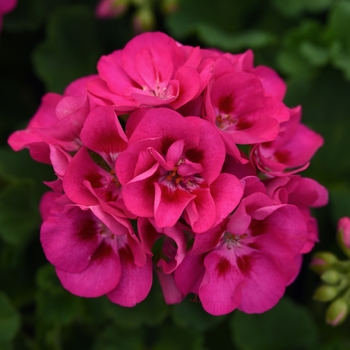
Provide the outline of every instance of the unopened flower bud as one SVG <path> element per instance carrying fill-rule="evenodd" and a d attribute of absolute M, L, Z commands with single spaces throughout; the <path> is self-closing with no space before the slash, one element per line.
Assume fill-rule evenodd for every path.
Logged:
<path fill-rule="evenodd" d="M 112 18 L 122 14 L 125 12 L 129 4 L 128 0 L 101 0 L 98 4 L 96 8 L 95 13 L 98 18 Z"/>
<path fill-rule="evenodd" d="M 145 8 L 140 8 L 137 12 L 134 17 L 133 22 L 134 31 L 139 33 L 145 31 L 152 30 L 155 24 L 155 20 L 153 12 L 147 7 L 143 7 Z"/>
<path fill-rule="evenodd" d="M 162 11 L 166 14 L 168 14 L 176 12 L 178 8 L 178 0 L 163 0 L 161 4 Z"/>
<path fill-rule="evenodd" d="M 339 245 L 346 255 L 350 257 L 350 218 L 348 217 L 344 217 L 338 220 L 338 231 L 337 236 Z"/>
<path fill-rule="evenodd" d="M 325 271 L 321 276 L 322 281 L 323 281 L 328 284 L 335 284 L 339 282 L 342 276 L 337 270 L 330 269 L 330 270 Z"/>
<path fill-rule="evenodd" d="M 310 264 L 310 268 L 315 272 L 319 274 L 321 274 L 334 263 L 338 262 L 338 261 L 337 257 L 333 254 L 329 252 L 316 252 L 318 253 L 314 254 L 312 260 Z"/>
<path fill-rule="evenodd" d="M 339 298 L 332 302 L 329 306 L 326 312 L 326 322 L 332 326 L 336 326 L 342 323 L 346 318 L 348 314 L 349 310 L 349 306 L 347 302 L 342 298 Z"/>
<path fill-rule="evenodd" d="M 338 294 L 339 289 L 335 286 L 325 285 L 320 286 L 322 287 L 317 288 L 313 296 L 314 299 L 323 302 L 325 302 L 333 300 Z"/>

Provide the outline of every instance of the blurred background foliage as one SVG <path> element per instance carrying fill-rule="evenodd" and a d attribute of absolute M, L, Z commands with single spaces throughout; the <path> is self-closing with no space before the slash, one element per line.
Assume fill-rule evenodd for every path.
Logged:
<path fill-rule="evenodd" d="M 7 137 L 15 130 L 24 128 L 40 103 L 41 96 L 47 91 L 62 92 L 65 86 L 75 78 L 95 72 L 98 58 L 124 46 L 134 35 L 143 30 L 162 30 L 182 43 L 217 48 L 235 53 L 253 49 L 255 54 L 255 64 L 271 65 L 289 83 L 285 102 L 290 107 L 301 104 L 303 108 L 303 122 L 324 136 L 325 143 L 303 175 L 315 178 L 330 190 L 330 205 L 315 212 L 320 226 L 320 242 L 314 250 L 330 250 L 341 255 L 335 243 L 336 223 L 339 217 L 350 214 L 350 45 L 350 1 L 342 0 L 182 0 L 123 0 L 124 12 L 113 19 L 98 19 L 95 15 L 97 0 L 19 0 L 16 9 L 5 17 L 0 39 L 0 309 L 0 350 L 21 349 L 163 350 L 214 350 L 218 349 L 267 350 L 342 350 L 350 349 L 350 320 L 335 329 L 324 323 L 325 305 L 312 300 L 312 295 L 320 280 L 308 268 L 310 256 L 305 257 L 302 270 L 298 278 L 287 290 L 286 296 L 276 307 L 262 315 L 247 315 L 236 311 L 227 316 L 215 317 L 206 314 L 199 304 L 189 298 L 179 305 L 166 306 L 162 298 L 159 286 L 155 285 L 146 301 L 129 310 L 110 303 L 106 298 L 82 299 L 71 295 L 62 288 L 55 275 L 54 269 L 46 261 L 40 245 L 38 204 L 45 187 L 41 182 L 54 179 L 50 167 L 31 161 L 27 151 L 13 153 L 7 145 Z"/>

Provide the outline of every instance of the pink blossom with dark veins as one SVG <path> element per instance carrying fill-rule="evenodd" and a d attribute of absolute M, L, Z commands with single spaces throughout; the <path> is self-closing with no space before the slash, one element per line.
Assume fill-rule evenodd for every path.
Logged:
<path fill-rule="evenodd" d="M 290 119 L 281 124 L 281 131 L 275 140 L 261 144 L 255 145 L 251 153 L 252 162 L 256 165 L 258 169 L 270 176 L 283 176 L 293 174 L 305 170 L 308 166 L 310 160 L 316 152 L 323 144 L 323 138 L 317 133 L 300 123 L 301 115 L 301 108 L 298 106 L 290 110 Z"/>
<path fill-rule="evenodd" d="M 110 300 L 121 305 L 130 307 L 140 302 L 148 295 L 152 282 L 152 269 L 151 258 L 144 253 L 138 240 L 134 234 L 130 223 L 126 226 L 122 225 L 107 213 L 102 211 L 82 210 L 71 202 L 65 205 L 45 203 L 40 206 L 45 209 L 51 206 L 49 213 L 41 228 L 41 242 L 47 259 L 55 266 L 57 275 L 64 287 L 73 294 L 85 297 L 98 297 L 106 294 Z M 55 196 L 44 196 L 43 201 L 52 201 Z"/>
<path fill-rule="evenodd" d="M 236 177 L 230 174 L 220 173 L 225 157 L 225 148 L 220 136 L 215 128 L 208 122 L 196 117 L 188 117 L 184 118 L 179 114 L 169 109 L 151 109 L 145 113 L 129 139 L 129 147 L 119 155 L 116 164 L 116 173 L 119 180 L 122 185 L 123 197 L 126 207 L 134 214 L 141 217 L 154 218 L 157 227 L 173 227 L 182 216 L 195 232 L 202 232 L 219 222 L 236 207 L 242 195 L 242 185 Z"/>
<path fill-rule="evenodd" d="M 236 144 L 254 144 L 263 142 L 272 141 L 276 138 L 279 132 L 281 123 L 289 119 L 289 114 L 287 109 L 282 102 L 273 97 L 265 95 L 263 87 L 260 80 L 254 74 L 242 72 L 232 72 L 221 76 L 211 81 L 208 86 L 205 97 L 205 107 L 206 115 L 203 117 L 208 120 L 216 126 L 226 145 L 227 153 L 239 159 L 244 162 L 245 160 L 241 158 Z"/>
<path fill-rule="evenodd" d="M 175 272 L 175 284 L 184 296 L 191 292 L 197 294 L 205 310 L 214 315 L 223 315 L 231 312 L 236 308 L 247 313 L 261 313 L 273 307 L 283 295 L 286 287 L 294 278 L 298 272 L 300 265 L 297 258 L 305 242 L 307 234 L 306 227 L 301 213 L 294 205 L 275 205 L 273 201 L 263 193 L 255 193 L 243 199 L 236 211 L 222 223 L 208 231 L 195 236 L 193 246 Z"/>
<path fill-rule="evenodd" d="M 111 105 L 118 111 L 131 111 L 140 106 L 162 106 L 166 105 L 176 109 L 198 96 L 203 90 L 211 76 L 212 59 L 202 60 L 201 49 L 183 46 L 165 34 L 158 32 L 144 33 L 135 37 L 121 50 L 115 51 L 109 55 L 103 56 L 98 63 L 99 78 L 89 84 L 89 91 L 97 100 L 99 104 Z"/>

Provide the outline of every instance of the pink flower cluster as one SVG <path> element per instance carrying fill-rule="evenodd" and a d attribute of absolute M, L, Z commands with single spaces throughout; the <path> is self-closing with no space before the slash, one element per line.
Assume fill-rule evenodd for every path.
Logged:
<path fill-rule="evenodd" d="M 216 315 L 228 314 L 236 308 L 248 313 L 261 313 L 274 306 L 284 294 L 286 286 L 294 280 L 300 268 L 302 254 L 309 252 L 318 238 L 316 222 L 309 209 L 327 204 L 327 190 L 314 180 L 296 174 L 307 167 L 311 158 L 323 142 L 322 137 L 300 122 L 301 108 L 287 108 L 282 101 L 286 90 L 285 84 L 273 70 L 264 66 L 253 67 L 253 53 L 233 54 L 182 45 L 163 33 L 155 32 L 140 35 L 131 40 L 125 47 L 101 58 L 97 64 L 98 74 L 81 78 L 70 84 L 63 94 L 48 93 L 27 128 L 11 135 L 8 142 L 15 151 L 28 147 L 32 157 L 37 161 L 51 164 L 58 180 L 46 184 L 53 190 L 44 195 L 41 204 L 42 217 L 41 240 L 47 259 L 52 263 L 63 286 L 72 293 L 84 297 L 106 296 L 114 303 L 130 307 L 146 298 L 152 285 L 153 272 L 158 276 L 167 304 L 178 303 L 189 293 L 196 294 L 207 312 Z"/>

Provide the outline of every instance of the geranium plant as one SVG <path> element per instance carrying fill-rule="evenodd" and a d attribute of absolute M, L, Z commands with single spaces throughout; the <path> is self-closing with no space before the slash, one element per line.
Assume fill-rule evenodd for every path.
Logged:
<path fill-rule="evenodd" d="M 45 256 L 55 268 L 62 285 L 73 294 L 83 297 L 107 296 L 111 302 L 130 308 L 146 299 L 155 277 L 159 280 L 167 304 L 180 303 L 188 293 L 194 293 L 206 311 L 213 315 L 224 315 L 238 309 L 247 313 L 262 313 L 276 305 L 299 272 L 303 254 L 310 252 L 318 238 L 317 224 L 309 209 L 326 205 L 328 198 L 328 191 L 316 181 L 298 174 L 308 166 L 312 157 L 323 143 L 323 138 L 301 122 L 301 107 L 288 108 L 283 102 L 287 86 L 274 70 L 265 66 L 254 66 L 252 51 L 235 54 L 185 45 L 160 32 L 149 32 L 135 37 L 122 49 L 100 58 L 97 65 L 98 74 L 80 78 L 72 82 L 62 94 L 48 93 L 43 97 L 41 105 L 25 129 L 12 133 L 8 142 L 15 151 L 28 147 L 33 160 L 51 164 L 57 180 L 45 183 L 51 190 L 42 197 L 40 208 L 43 221 L 40 237 Z"/>

